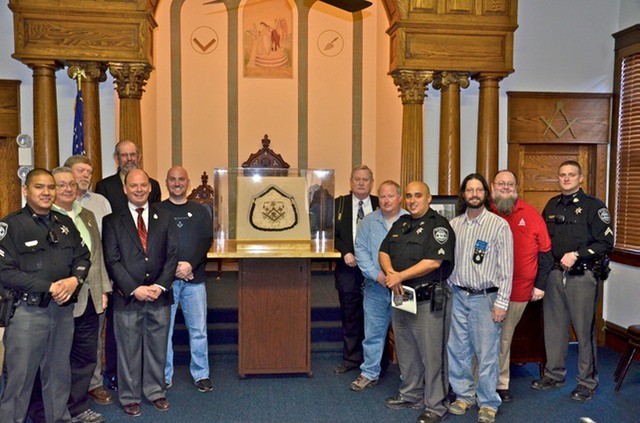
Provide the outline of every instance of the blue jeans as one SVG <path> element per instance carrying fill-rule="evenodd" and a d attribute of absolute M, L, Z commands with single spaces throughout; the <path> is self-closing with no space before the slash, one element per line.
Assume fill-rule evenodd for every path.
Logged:
<path fill-rule="evenodd" d="M 497 410 L 502 402 L 496 391 L 499 371 L 499 357 L 501 330 L 501 324 L 493 322 L 493 306 L 497 296 L 496 292 L 485 295 L 472 295 L 454 286 L 450 336 L 448 342 L 449 368 L 449 380 L 453 390 L 459 399 L 471 404 L 476 403 L 476 395 L 479 406 Z M 473 356 L 477 357 L 478 365 L 477 385 L 473 373 Z"/>
<path fill-rule="evenodd" d="M 191 359 L 190 364 L 190 372 L 195 382 L 209 377 L 208 347 L 207 330 L 207 304 L 205 283 L 187 283 L 180 279 L 173 281 L 174 303 L 171 307 L 171 316 L 165 372 L 165 382 L 171 382 L 174 372 L 172 338 L 176 312 L 179 304 L 184 316 L 186 326 L 189 334 Z"/>
<path fill-rule="evenodd" d="M 362 375 L 371 380 L 378 380 L 381 370 L 381 361 L 385 346 L 386 339 L 391 318 L 390 291 L 375 281 L 365 279 L 364 297 L 363 301 L 364 315 L 364 323 L 365 337 L 362 344 L 364 360 L 360 367 Z"/>

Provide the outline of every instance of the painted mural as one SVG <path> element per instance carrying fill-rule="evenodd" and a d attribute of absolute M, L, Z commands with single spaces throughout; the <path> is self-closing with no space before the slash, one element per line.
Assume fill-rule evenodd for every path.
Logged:
<path fill-rule="evenodd" d="M 243 76 L 249 78 L 274 78 L 289 79 L 293 78 L 293 11 L 287 0 L 248 0 L 243 9 L 242 29 L 243 55 Z"/>

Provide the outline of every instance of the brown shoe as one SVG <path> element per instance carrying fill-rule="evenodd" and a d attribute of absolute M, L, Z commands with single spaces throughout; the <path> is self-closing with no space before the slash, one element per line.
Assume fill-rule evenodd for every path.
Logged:
<path fill-rule="evenodd" d="M 155 408 L 160 411 L 166 411 L 170 408 L 170 404 L 167 400 L 166 398 L 160 398 L 153 401 L 152 402 Z"/>
<path fill-rule="evenodd" d="M 136 417 L 141 415 L 141 412 L 140 405 L 136 403 L 131 403 L 124 406 L 124 411 L 127 415 L 132 417 Z"/>
<path fill-rule="evenodd" d="M 111 404 L 113 401 L 113 397 L 102 385 L 96 388 L 88 391 L 88 396 L 94 400 L 97 404 L 104 405 Z"/>

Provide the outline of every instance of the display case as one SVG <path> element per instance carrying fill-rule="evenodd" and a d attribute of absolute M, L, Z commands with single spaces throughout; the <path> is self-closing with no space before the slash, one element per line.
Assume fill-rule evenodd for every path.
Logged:
<path fill-rule="evenodd" d="M 244 168 L 214 169 L 214 246 L 211 252 L 232 257 L 241 257 L 250 252 L 260 255 L 283 254 L 291 253 L 296 256 L 321 257 L 324 252 L 333 252 L 334 220 L 334 171 L 325 169 Z"/>
<path fill-rule="evenodd" d="M 311 373 L 310 312 L 311 258 L 339 258 L 341 253 L 334 251 L 334 170 L 316 169 L 258 168 L 214 169 L 214 244 L 209 254 L 210 258 L 220 259 L 231 258 L 238 259 L 239 343 L 238 371 L 241 377 L 250 374 Z"/>

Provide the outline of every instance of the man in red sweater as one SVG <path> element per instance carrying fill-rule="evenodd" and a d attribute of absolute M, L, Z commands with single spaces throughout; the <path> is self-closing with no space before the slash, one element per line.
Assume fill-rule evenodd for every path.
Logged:
<path fill-rule="evenodd" d="M 509 389 L 509 380 L 510 348 L 515 329 L 523 314 L 528 302 L 540 300 L 543 296 L 547 277 L 553 266 L 553 258 L 551 254 L 551 242 L 546 225 L 541 215 L 535 208 L 518 197 L 516 176 L 510 170 L 501 170 L 495 176 L 492 185 L 492 196 L 493 200 L 492 211 L 507 221 L 512 231 L 514 243 L 514 267 L 512 289 L 507 315 L 502 324 L 501 340 L 499 360 L 499 376 L 497 391 L 504 403 L 513 401 L 513 396 Z"/>

